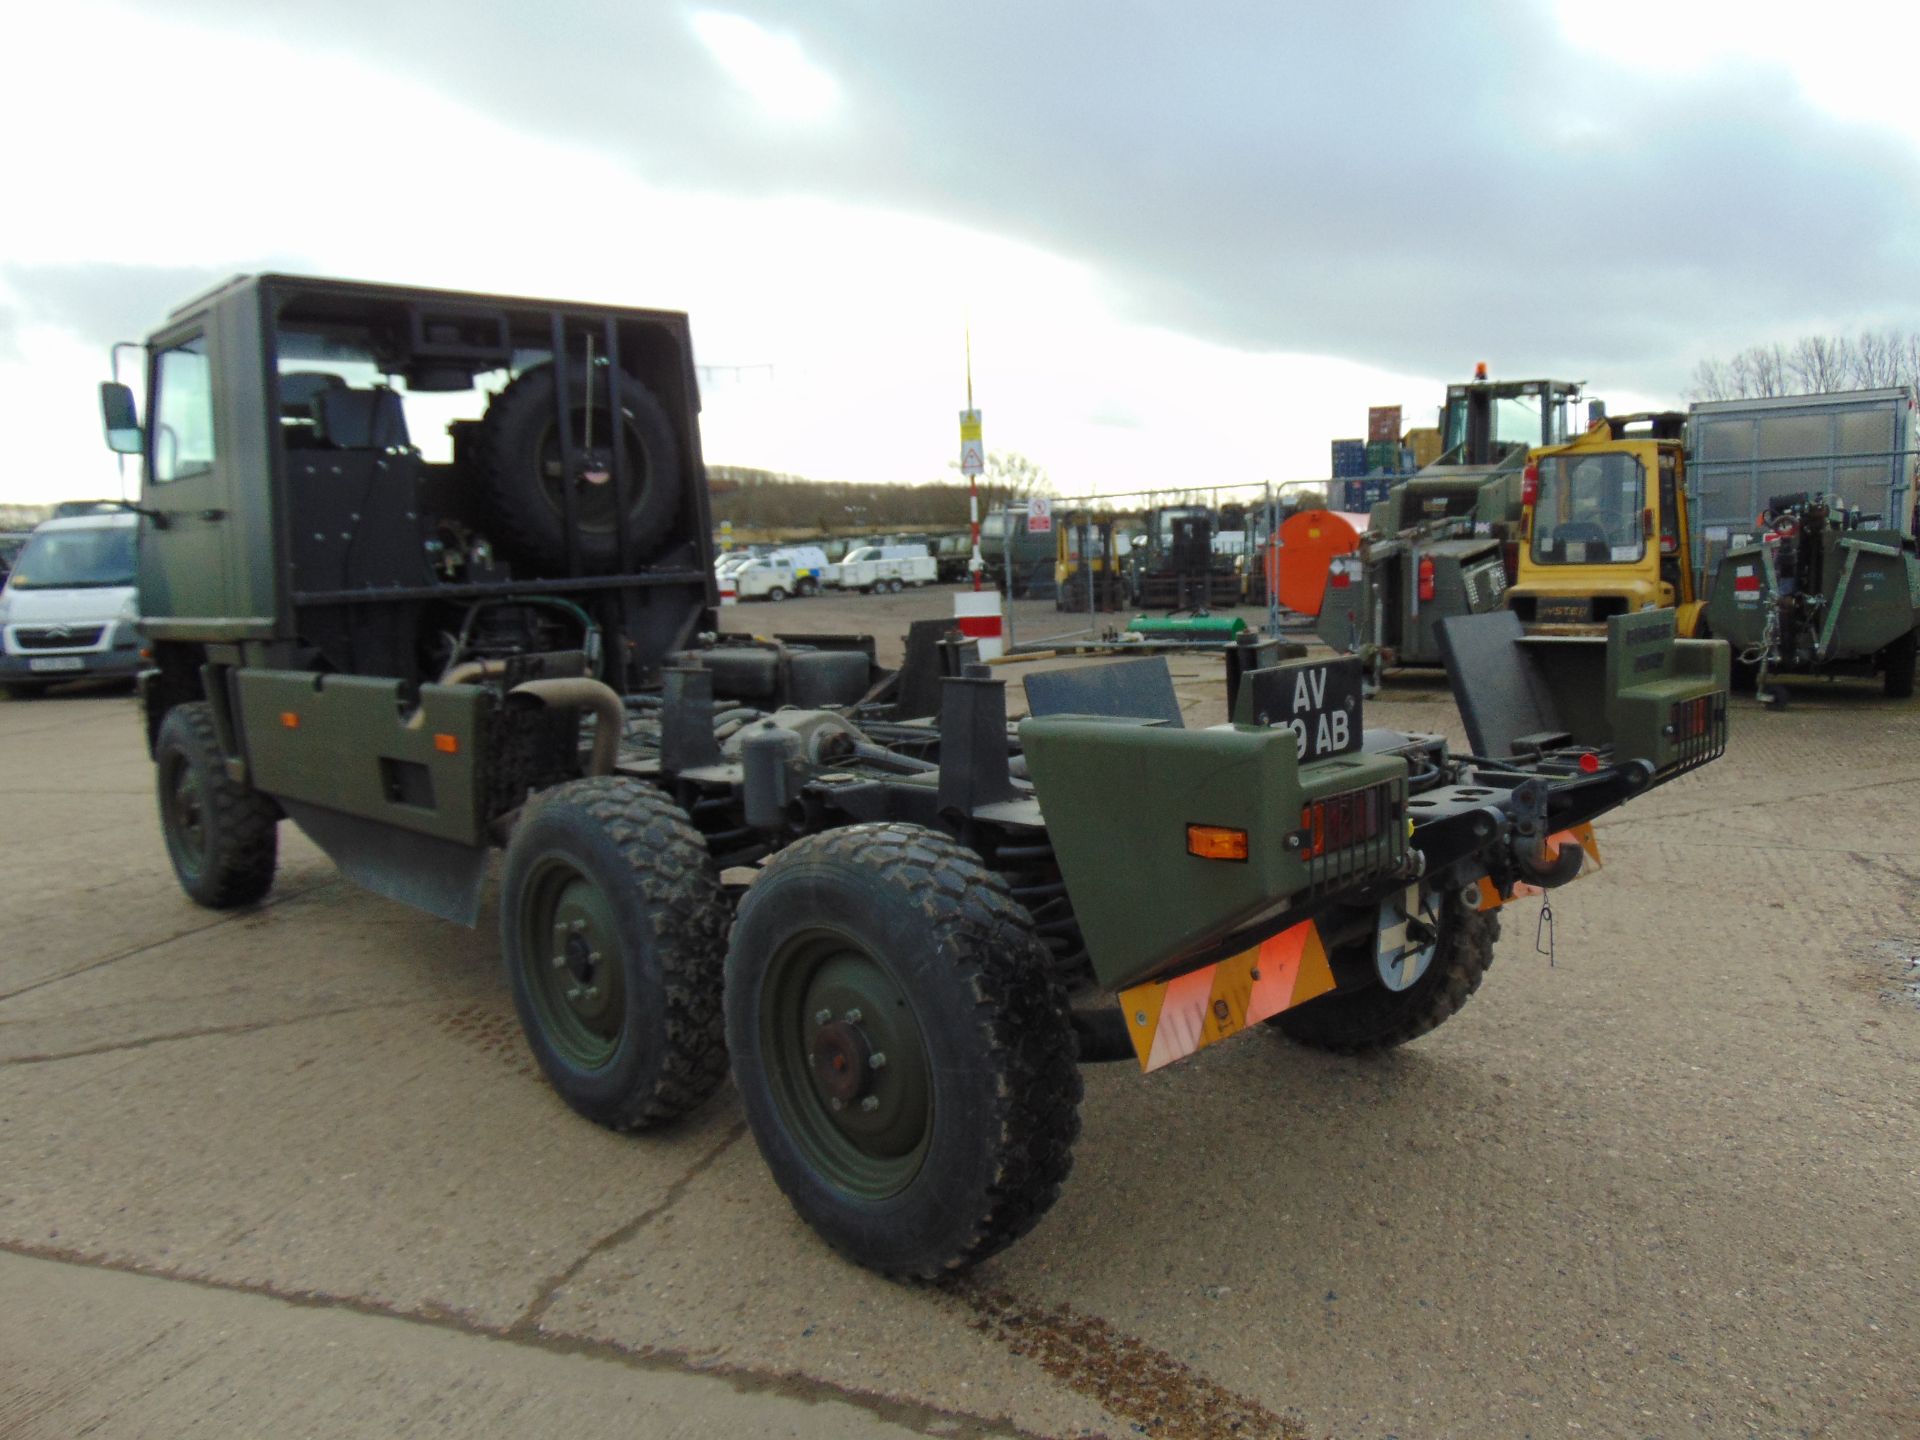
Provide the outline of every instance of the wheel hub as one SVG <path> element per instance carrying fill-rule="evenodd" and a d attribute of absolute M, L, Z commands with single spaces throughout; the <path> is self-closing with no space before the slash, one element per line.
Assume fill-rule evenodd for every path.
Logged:
<path fill-rule="evenodd" d="M 868 1093 L 876 1075 L 871 1061 L 875 1052 L 869 1036 L 857 1025 L 836 1019 L 820 1027 L 813 1036 L 809 1054 L 815 1082 L 828 1098 L 846 1103 L 860 1099 Z"/>
<path fill-rule="evenodd" d="M 933 1092 L 924 1039 L 902 986 L 878 960 L 828 933 L 799 938 L 768 966 L 766 1043 L 777 1089 L 795 1135 L 808 1157 L 833 1183 L 855 1194 L 877 1199 L 897 1192 L 917 1171 L 930 1135 Z"/>

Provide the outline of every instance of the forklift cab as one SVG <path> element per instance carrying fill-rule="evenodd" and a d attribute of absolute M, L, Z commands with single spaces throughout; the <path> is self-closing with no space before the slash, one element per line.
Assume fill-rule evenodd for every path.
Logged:
<path fill-rule="evenodd" d="M 1525 468 L 1522 489 L 1522 543 L 1517 577 L 1509 601 L 1524 623 L 1535 626 L 1572 627 L 1601 626 L 1614 615 L 1649 609 L 1678 608 L 1682 635 L 1690 634 L 1697 609 L 1688 552 L 1687 517 L 1684 499 L 1684 415 L 1668 412 L 1599 418 L 1586 434 L 1570 442 L 1536 451 Z"/>

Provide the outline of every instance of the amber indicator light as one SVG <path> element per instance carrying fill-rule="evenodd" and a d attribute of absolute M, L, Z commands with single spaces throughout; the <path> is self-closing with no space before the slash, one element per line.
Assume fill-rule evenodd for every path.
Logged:
<path fill-rule="evenodd" d="M 434 738 L 434 746 L 437 751 L 444 754 L 457 754 L 459 750 L 459 742 L 456 735 L 449 733 L 435 733 Z"/>
<path fill-rule="evenodd" d="M 1218 826 L 1190 824 L 1186 828 L 1188 853 L 1201 859 L 1245 862 L 1249 856 L 1248 834 L 1245 830 Z"/>
<path fill-rule="evenodd" d="M 300 717 L 296 712 L 288 711 L 280 714 L 280 722 L 285 729 L 299 729 Z"/>

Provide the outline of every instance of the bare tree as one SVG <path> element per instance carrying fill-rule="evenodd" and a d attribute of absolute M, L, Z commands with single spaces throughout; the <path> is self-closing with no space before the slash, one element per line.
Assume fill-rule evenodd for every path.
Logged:
<path fill-rule="evenodd" d="M 1829 393 L 1846 389 L 1903 386 L 1913 390 L 1920 387 L 1920 333 L 1891 328 L 1880 331 L 1866 331 L 1857 336 L 1804 336 L 1788 347 L 1776 342 L 1751 345 L 1724 361 L 1715 357 L 1695 363 L 1687 398 L 1696 402 L 1782 396 L 1790 394 Z"/>

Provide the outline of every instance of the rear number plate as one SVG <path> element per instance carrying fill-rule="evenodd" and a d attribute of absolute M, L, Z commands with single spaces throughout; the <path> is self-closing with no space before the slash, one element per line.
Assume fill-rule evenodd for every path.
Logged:
<path fill-rule="evenodd" d="M 34 672 L 56 672 L 79 671 L 84 668 L 84 658 L 77 656 L 36 658 L 29 660 L 29 669 Z"/>

